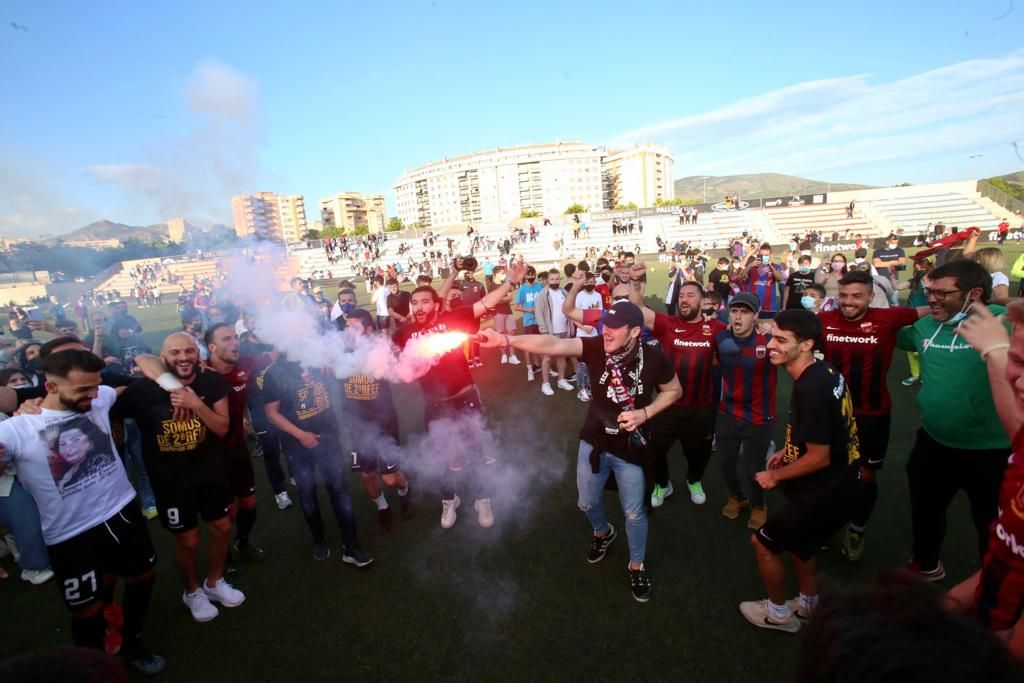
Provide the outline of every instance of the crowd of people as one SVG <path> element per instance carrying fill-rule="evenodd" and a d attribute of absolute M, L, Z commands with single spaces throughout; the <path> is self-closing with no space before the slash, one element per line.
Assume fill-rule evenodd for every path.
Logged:
<path fill-rule="evenodd" d="M 673 470 L 693 505 L 705 505 L 713 455 L 729 493 L 720 514 L 745 523 L 766 597 L 740 603 L 739 611 L 753 626 L 793 633 L 813 623 L 820 603 L 815 558 L 837 533 L 849 562 L 863 559 L 893 423 L 887 379 L 896 348 L 911 353 L 921 422 L 907 466 L 911 521 L 906 573 L 926 582 L 945 578 L 942 551 L 949 505 L 957 491 L 966 491 L 978 543 L 978 573 L 948 593 L 946 609 L 966 612 L 1024 658 L 1024 638 L 1013 631 L 1024 609 L 1024 513 L 1017 510 L 1024 488 L 1020 434 L 1024 408 L 1019 379 L 1024 367 L 1024 303 L 1010 300 L 999 248 L 977 249 L 977 235 L 934 259 L 909 259 L 892 234 L 883 249 L 819 259 L 806 241 L 782 253 L 749 237 L 737 239 L 711 269 L 704 249 L 677 244 L 666 293 L 647 291 L 647 267 L 629 250 L 546 269 L 513 257 L 479 263 L 472 257 L 450 259 L 438 289 L 429 270 L 416 272 L 414 289 L 402 289 L 399 271 L 370 274 L 370 310 L 359 307 L 356 283 L 342 280 L 335 302 L 300 277 L 292 279 L 280 305 L 308 312 L 321 332 L 337 331 L 351 345 L 385 340 L 396 354 L 427 339 L 462 332 L 466 341 L 444 349 L 418 381 L 424 394 L 424 429 L 429 433 L 455 420 L 482 424 L 484 409 L 473 371 L 483 365 L 482 348 L 497 349 L 502 366 L 522 366 L 549 401 L 562 389 L 588 404 L 576 456 L 577 502 L 592 528 L 584 559 L 594 565 L 606 557 L 619 533 L 602 493 L 612 477 L 618 490 L 628 557 L 625 579 L 636 602 L 650 601 L 654 584 L 647 562 L 649 512 L 674 496 Z M 394 522 L 387 489 L 406 519 L 429 505 L 416 478 L 402 467 L 397 411 L 388 382 L 367 371 L 343 377 L 298 362 L 261 338 L 258 303 L 227 287 L 222 273 L 180 303 L 182 329 L 165 336 L 156 355 L 139 340 L 142 328 L 120 299 L 89 315 L 85 329 L 41 319 L 22 320 L 22 327 L 54 336 L 46 343 L 30 338 L 5 354 L 8 367 L 0 373 L 0 410 L 13 416 L 0 423 L 0 514 L 26 580 L 37 585 L 55 577 L 70 612 L 74 644 L 115 652 L 144 673 L 157 673 L 167 666 L 140 638 L 154 583 L 156 560 L 146 519 L 157 519 L 173 539 L 183 603 L 198 623 L 243 604 L 247 596 L 228 582 L 234 566 L 268 556 L 258 542 L 253 450 L 259 448 L 277 508 L 293 507 L 287 484 L 292 480 L 317 562 L 340 547 L 341 562 L 362 569 L 375 561 L 360 541 L 346 473 L 355 470 L 386 534 Z M 452 528 L 467 495 L 480 528 L 494 525 L 495 454 L 469 438 L 436 463 L 441 528 Z M 341 546 L 331 543 L 316 489 L 323 483 L 340 532 Z M 775 405 L 781 367 L 794 387 L 784 418 Z M 205 577 L 197 565 L 200 524 L 208 531 Z M 765 491 L 781 489 L 786 502 L 769 510 Z M 786 563 L 794 572 L 799 594 L 787 596 Z M 682 473 L 668 455 L 678 441 L 685 463 Z M 778 421 L 786 420 L 783 443 L 774 443 Z M 116 577 L 124 582 L 122 600 L 114 600 Z"/>

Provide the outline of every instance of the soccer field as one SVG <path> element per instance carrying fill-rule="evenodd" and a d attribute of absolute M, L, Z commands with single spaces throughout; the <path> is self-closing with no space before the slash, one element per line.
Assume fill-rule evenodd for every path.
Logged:
<path fill-rule="evenodd" d="M 527 383 L 523 366 L 500 366 L 495 351 L 484 351 L 485 367 L 476 372 L 488 418 L 508 448 L 502 456 L 530 477 L 529 495 L 513 499 L 496 493 L 494 528 L 479 529 L 469 500 L 464 500 L 456 526 L 442 531 L 438 492 L 418 488 L 416 518 L 397 522 L 388 536 L 377 531 L 375 510 L 354 473 L 349 478 L 363 546 L 377 558 L 373 566 L 360 570 L 340 563 L 338 530 L 325 495 L 320 499 L 334 556 L 324 563 L 312 560 L 310 537 L 299 509 L 277 510 L 260 459 L 254 460 L 260 509 L 252 540 L 267 549 L 266 561 L 247 564 L 233 583 L 247 594 L 246 603 L 205 624 L 194 623 L 181 602 L 170 535 L 154 520 L 149 527 L 159 553 L 158 580 L 145 635 L 148 645 L 169 660 L 163 681 L 405 680 L 601 680 L 780 681 L 790 677 L 799 637 L 752 628 L 736 609 L 739 601 L 764 597 L 744 519 L 726 520 L 719 511 L 728 496 L 714 455 L 705 480 L 708 504 L 693 506 L 683 486 L 686 465 L 677 445 L 669 457 L 677 492 L 651 517 L 647 561 L 654 590 L 649 604 L 633 601 L 626 576 L 626 538 L 614 543 L 604 561 L 592 566 L 585 562 L 591 531 L 577 506 L 574 475 L 579 431 L 586 408 L 570 391 L 543 397 L 537 383 Z M 889 380 L 894 402 L 892 437 L 863 561 L 851 566 L 834 548 L 818 557 L 826 581 L 869 582 L 881 569 L 904 565 L 909 555 L 910 521 L 904 467 L 919 421 L 914 401 L 917 389 L 899 384 L 908 373 L 905 353 L 897 352 Z M 0 659 L 44 645 L 69 643 L 68 619 L 55 584 L 34 588 L 12 576 L 0 584 L 5 628 L 0 643 Z M 977 568 L 977 548 L 963 495 L 952 505 L 943 556 L 950 586 Z M 422 430 L 421 396 L 417 386 L 396 387 L 403 438 Z M 134 310 L 155 349 L 166 332 L 178 326 L 173 303 L 154 309 Z M 780 370 L 776 443 L 782 443 L 791 379 Z M 666 283 L 665 264 L 652 263 L 649 301 L 660 310 Z M 613 493 L 606 498 L 611 523 L 621 527 L 622 512 Z M 781 493 L 769 492 L 768 510 L 782 503 Z"/>

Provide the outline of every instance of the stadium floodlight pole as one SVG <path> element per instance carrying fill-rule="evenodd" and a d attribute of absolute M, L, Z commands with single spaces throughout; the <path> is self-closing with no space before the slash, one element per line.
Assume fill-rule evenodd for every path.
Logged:
<path fill-rule="evenodd" d="M 703 184 L 703 196 L 702 203 L 706 203 L 707 202 L 706 195 L 706 181 L 709 176 L 702 176 Z"/>

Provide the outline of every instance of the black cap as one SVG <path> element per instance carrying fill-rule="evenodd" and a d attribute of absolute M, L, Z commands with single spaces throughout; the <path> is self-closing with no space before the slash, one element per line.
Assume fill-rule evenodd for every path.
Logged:
<path fill-rule="evenodd" d="M 633 327 L 638 327 L 643 326 L 644 317 L 640 308 L 631 302 L 625 301 L 620 301 L 616 303 L 601 316 L 600 321 L 603 325 L 610 328 Z"/>

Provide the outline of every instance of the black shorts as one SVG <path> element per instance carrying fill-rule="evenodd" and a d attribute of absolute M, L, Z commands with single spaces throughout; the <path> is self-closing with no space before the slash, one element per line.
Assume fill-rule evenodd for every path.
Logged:
<path fill-rule="evenodd" d="M 524 325 L 524 334 L 539 334 L 539 327 L 536 323 L 532 325 Z"/>
<path fill-rule="evenodd" d="M 247 446 L 244 444 L 240 446 L 226 448 L 224 452 L 224 459 L 226 478 L 229 491 L 237 499 L 245 498 L 255 494 L 255 480 L 251 457 Z"/>
<path fill-rule="evenodd" d="M 398 424 L 394 422 L 382 425 L 374 424 L 372 429 L 368 429 L 364 432 L 356 431 L 352 434 L 353 444 L 358 453 L 358 463 L 362 472 L 371 474 L 379 471 L 382 474 L 392 474 L 400 469 L 399 432 Z"/>
<path fill-rule="evenodd" d="M 73 612 L 82 610 L 102 599 L 105 574 L 128 578 L 141 576 L 156 566 L 156 554 L 137 500 L 133 500 L 106 521 L 62 542 L 47 547 L 51 565 L 64 601 L 68 609 Z"/>
<path fill-rule="evenodd" d="M 166 529 L 176 534 L 187 532 L 197 528 L 200 516 L 206 522 L 216 521 L 227 516 L 234 498 L 228 485 L 224 461 L 221 457 L 210 458 L 208 462 L 195 463 L 169 468 L 147 468 L 156 500 L 161 522 Z"/>
<path fill-rule="evenodd" d="M 890 437 L 891 413 L 881 415 L 855 415 L 855 421 L 858 435 L 861 466 L 876 470 L 882 469 Z"/>
<path fill-rule="evenodd" d="M 769 550 L 775 553 L 789 552 L 806 562 L 814 557 L 850 520 L 857 510 L 863 494 L 863 485 L 859 477 L 842 486 L 821 502 L 811 503 L 790 501 L 776 511 L 769 513 L 767 521 L 756 533 L 757 539 Z"/>
<path fill-rule="evenodd" d="M 427 424 L 438 419 L 451 418 L 467 412 L 482 412 L 482 407 L 479 390 L 476 386 L 470 386 L 468 389 L 454 397 L 442 400 L 437 400 L 429 402 L 425 405 L 424 412 L 425 423 Z"/>

